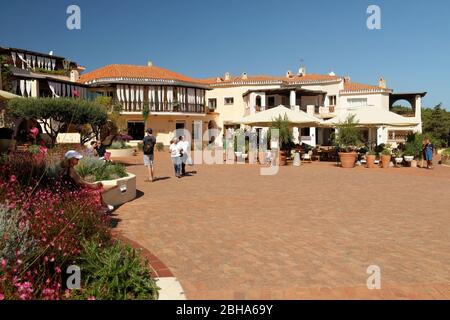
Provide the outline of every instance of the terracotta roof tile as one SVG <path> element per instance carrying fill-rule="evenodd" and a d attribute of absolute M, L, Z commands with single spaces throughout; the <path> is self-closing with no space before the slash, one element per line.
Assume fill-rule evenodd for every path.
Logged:
<path fill-rule="evenodd" d="M 302 76 L 297 75 L 293 75 L 289 78 L 285 76 L 256 75 L 252 76 L 250 75 L 243 77 L 242 75 L 237 77 L 233 77 L 229 80 L 225 80 L 224 77 L 220 77 L 201 79 L 200 81 L 203 83 L 213 85 L 228 85 L 246 83 L 260 82 L 269 81 L 278 82 L 282 82 L 287 84 L 292 83 L 303 83 L 314 82 L 329 81 L 338 80 L 342 78 L 338 76 L 323 75 L 317 74 L 307 74 Z"/>
<path fill-rule="evenodd" d="M 341 90 L 341 92 L 352 92 L 371 91 L 385 91 L 387 92 L 392 90 L 385 88 L 384 88 L 377 86 L 359 83 L 355 82 L 345 81 L 344 84 L 344 90 Z"/>
<path fill-rule="evenodd" d="M 200 83 L 200 81 L 172 71 L 156 66 L 140 66 L 134 65 L 115 64 L 111 65 L 108 65 L 82 75 L 81 76 L 78 82 L 86 83 L 95 80 L 107 78 L 129 78 L 152 79 L 172 80 L 193 83 Z"/>

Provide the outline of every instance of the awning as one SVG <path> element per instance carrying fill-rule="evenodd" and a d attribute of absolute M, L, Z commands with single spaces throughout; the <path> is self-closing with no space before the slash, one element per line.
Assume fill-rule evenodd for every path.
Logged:
<path fill-rule="evenodd" d="M 416 118 L 412 117 L 404 117 L 392 112 L 383 109 L 371 107 L 365 107 L 357 109 L 342 112 L 337 116 L 331 119 L 327 120 L 322 123 L 323 126 L 333 126 L 345 122 L 347 118 L 351 115 L 355 115 L 354 119 L 359 125 L 366 126 L 380 126 L 384 125 L 389 126 L 414 126 L 420 123 Z"/>
<path fill-rule="evenodd" d="M 272 123 L 276 119 L 281 116 L 282 118 L 286 115 L 290 122 L 295 125 L 307 127 L 314 127 L 321 123 L 321 120 L 300 110 L 296 111 L 290 109 L 284 106 L 280 105 L 280 106 L 256 113 L 256 114 L 245 117 L 240 120 L 239 123 L 254 126 L 269 127 Z"/>

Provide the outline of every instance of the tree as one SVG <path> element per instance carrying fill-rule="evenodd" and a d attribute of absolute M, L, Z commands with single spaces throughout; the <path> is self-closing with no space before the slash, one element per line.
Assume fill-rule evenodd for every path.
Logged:
<path fill-rule="evenodd" d="M 345 121 L 336 125 L 336 133 L 332 137 L 333 143 L 345 152 L 350 152 L 354 150 L 358 147 L 362 145 L 363 138 L 361 132 L 361 131 L 358 127 L 358 123 L 355 119 L 355 115 L 349 115 Z"/>
<path fill-rule="evenodd" d="M 273 119 L 270 129 L 274 129 L 278 130 L 279 133 L 280 149 L 283 150 L 288 153 L 293 146 L 293 134 L 290 121 L 286 114 L 282 118 L 281 114 L 278 118 Z M 271 139 L 271 134 L 268 134 L 268 141 L 272 140 Z M 271 132 L 271 130 L 268 131 Z"/>
<path fill-rule="evenodd" d="M 143 115 L 145 130 L 147 126 L 147 121 L 150 114 L 149 102 L 145 102 L 144 105 L 142 112 L 142 116 Z"/>
<path fill-rule="evenodd" d="M 442 107 L 442 104 L 440 104 L 431 109 L 427 108 L 422 110 L 422 128 L 425 135 L 429 136 L 434 138 L 437 147 L 446 147 L 450 146 L 450 113 Z"/>
<path fill-rule="evenodd" d="M 80 135 L 80 144 L 83 145 L 90 140 L 94 138 L 99 139 L 100 131 L 102 126 L 106 124 L 107 120 L 107 114 L 105 108 L 99 104 L 85 101 L 85 103 L 80 103 L 76 110 L 73 122 L 74 123 L 78 124 L 77 130 Z"/>
<path fill-rule="evenodd" d="M 73 125 L 83 125 L 100 126 L 106 122 L 106 111 L 99 105 L 89 101 L 67 98 L 17 98 L 9 101 L 9 111 L 11 115 L 17 118 L 34 119 L 38 120 L 43 124 L 44 130 L 50 138 L 52 146 L 54 146 L 58 135 L 63 129 Z M 89 134 L 86 131 L 80 130 L 85 135 Z"/>

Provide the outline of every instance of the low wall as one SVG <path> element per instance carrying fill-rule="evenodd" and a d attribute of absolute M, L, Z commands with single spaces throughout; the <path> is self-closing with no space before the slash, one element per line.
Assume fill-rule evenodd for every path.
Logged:
<path fill-rule="evenodd" d="M 103 194 L 103 200 L 108 204 L 114 206 L 118 206 L 124 203 L 134 200 L 136 197 L 136 177 L 134 174 L 128 173 L 128 176 L 120 179 L 112 180 L 101 181 L 104 186 L 118 186 L 108 191 Z"/>
<path fill-rule="evenodd" d="M 136 148 L 130 148 L 126 149 L 107 149 L 107 152 L 111 153 L 111 158 L 116 158 L 129 157 L 134 155 L 135 149 Z"/>

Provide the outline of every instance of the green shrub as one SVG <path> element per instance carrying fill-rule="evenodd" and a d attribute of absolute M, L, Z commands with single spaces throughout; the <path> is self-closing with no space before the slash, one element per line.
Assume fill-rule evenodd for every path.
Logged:
<path fill-rule="evenodd" d="M 450 156 L 450 148 L 445 149 L 442 153 L 442 155 L 446 156 Z"/>
<path fill-rule="evenodd" d="M 29 223 L 28 221 L 22 221 L 23 219 L 21 211 L 10 209 L 3 205 L 0 205 L 0 260 L 4 259 L 8 261 L 15 261 L 17 252 L 25 256 L 30 254 L 34 249 L 36 244 L 35 241 L 31 235 Z"/>
<path fill-rule="evenodd" d="M 147 261 L 143 262 L 139 253 L 135 250 L 122 244 L 115 243 L 105 248 L 99 248 L 98 241 L 84 241 L 81 259 L 77 262 L 83 272 L 82 289 L 74 291 L 72 297 L 76 299 L 85 299 L 93 297 L 98 300 L 128 300 L 132 299 L 145 300 L 156 300 L 158 297 L 158 288 L 153 278 Z"/>
<path fill-rule="evenodd" d="M 381 154 L 384 155 L 392 155 L 392 151 L 389 146 L 387 146 L 382 150 Z"/>
<path fill-rule="evenodd" d="M 132 148 L 131 146 L 127 145 L 125 141 L 121 140 L 117 140 L 113 142 L 112 141 L 111 147 L 110 145 L 109 149 L 128 149 Z"/>
<path fill-rule="evenodd" d="M 157 144 L 156 142 L 156 149 L 159 153 L 160 152 L 164 150 L 164 144 L 162 142 L 158 142 Z"/>
<path fill-rule="evenodd" d="M 112 180 L 128 176 L 125 167 L 121 164 L 110 162 L 105 162 L 105 161 L 95 157 L 83 157 L 75 168 L 78 174 L 84 179 L 90 182 L 105 180 Z"/>
<path fill-rule="evenodd" d="M 336 125 L 337 129 L 337 133 L 332 136 L 333 145 L 337 146 L 341 150 L 345 152 L 349 152 L 353 151 L 362 145 L 363 138 L 360 130 L 358 127 L 358 123 L 354 120 L 355 116 L 351 115 L 342 123 Z"/>

